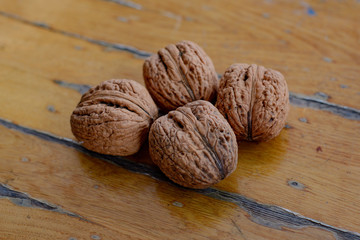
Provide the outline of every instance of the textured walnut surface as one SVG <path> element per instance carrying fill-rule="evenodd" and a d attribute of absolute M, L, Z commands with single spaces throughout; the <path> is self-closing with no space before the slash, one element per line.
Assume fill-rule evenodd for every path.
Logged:
<path fill-rule="evenodd" d="M 151 124 L 158 114 L 156 105 L 151 98 L 145 87 L 138 83 L 132 80 L 121 79 L 119 80 L 111 80 L 103 82 L 99 85 L 92 88 L 86 93 L 82 97 L 71 117 L 71 123 L 72 131 L 76 138 L 88 149 L 105 154 L 125 156 L 130 155 L 138 151 L 142 143 L 146 138 Z"/>
<path fill-rule="evenodd" d="M 286 82 L 282 74 L 277 71 L 271 69 L 267 69 L 262 66 L 243 64 L 234 64 L 228 68 L 220 81 L 218 96 L 216 106 L 229 122 L 234 130 L 238 140 L 259 141 L 266 141 L 271 139 L 278 135 L 284 126 L 289 109 L 289 95 Z"/>
<path fill-rule="evenodd" d="M 171 44 L 164 48 L 159 50 L 158 53 L 152 56 L 145 61 L 143 67 L 143 74 L 146 86 L 155 101 L 160 108 L 167 111 L 172 110 L 189 102 L 202 99 L 210 101 L 215 98 L 218 85 L 218 78 L 211 60 L 201 47 L 194 43 L 189 41 L 182 41 L 176 44 Z"/>
<path fill-rule="evenodd" d="M 174 110 L 156 120 L 151 128 L 149 136 L 150 154 L 152 159 L 169 178 L 175 182 L 183 186 L 193 188 L 205 188 L 218 182 L 223 179 L 236 169 L 237 161 L 237 157 L 238 149 L 235 135 L 229 124 L 215 107 L 210 102 L 199 100 L 187 104 Z"/>

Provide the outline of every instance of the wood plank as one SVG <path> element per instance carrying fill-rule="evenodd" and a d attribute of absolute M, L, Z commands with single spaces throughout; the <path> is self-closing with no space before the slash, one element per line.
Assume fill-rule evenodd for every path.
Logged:
<path fill-rule="evenodd" d="M 357 163 L 359 159 L 359 135 L 352 133 L 360 131 L 358 122 L 344 119 L 326 112 L 300 108 L 293 106 L 287 123 L 294 128 L 283 131 L 280 137 L 268 143 L 258 144 L 241 144 L 238 170 L 228 179 L 216 186 L 221 189 L 239 193 L 265 203 L 282 206 L 307 216 L 335 226 L 346 228 L 359 232 L 359 221 L 352 212 L 359 211 L 358 185 L 359 167 Z M 47 66 L 50 58 L 49 49 L 45 48 L 39 51 L 39 62 L 31 65 L 27 62 L 21 62 L 22 57 L 29 60 L 35 56 L 33 51 L 23 51 L 24 55 L 12 57 L 12 46 L 6 56 L 9 61 L 0 60 L 2 65 L 0 69 L 1 81 L 0 102 L 7 102 L 0 110 L 0 117 L 12 120 L 19 124 L 55 134 L 64 137 L 73 138 L 69 124 L 69 116 L 80 98 L 80 94 L 73 90 L 61 87 L 53 82 L 53 78 L 76 80 L 75 82 L 86 82 L 91 74 L 99 74 L 97 69 L 86 65 L 83 71 L 75 71 L 72 66 L 80 66 L 92 55 L 96 56 L 101 60 L 111 61 L 112 55 L 104 52 L 99 47 L 57 34 L 29 26 L 7 19 L 2 19 L 1 27 L 6 26 L 5 30 L 9 33 L 6 41 L 10 44 L 11 39 L 25 39 L 20 46 L 26 43 L 31 48 L 46 46 L 46 40 L 57 46 L 58 52 L 65 60 L 67 55 L 77 59 L 77 63 L 64 65 L 63 71 L 52 71 L 59 62 L 56 60 Z M 129 62 L 129 67 L 141 66 L 143 60 L 132 58 L 130 54 L 114 53 L 120 62 Z M 146 163 L 151 163 L 145 145 L 141 153 L 135 155 L 131 159 Z M 101 65 L 100 61 L 94 66 L 105 66 L 103 74 L 111 76 L 118 66 L 108 65 Z M 84 44 L 88 50 L 85 55 L 72 47 L 80 42 Z M 306 189 L 300 190 L 288 185 L 292 180 L 304 185 Z M 55 112 L 49 111 L 48 106 L 53 106 Z M 119 72 L 127 71 L 124 66 Z M 96 77 L 88 82 L 97 81 Z M 303 123 L 305 118 L 309 123 Z M 13 33 L 8 29 L 15 29 Z M 282 199 L 278 194 L 284 195 Z M 345 190 L 344 183 L 348 186 Z M 322 149 L 317 151 L 318 146 Z"/>
<path fill-rule="evenodd" d="M 38 239 L 95 239 L 99 237 L 102 239 L 119 239 L 120 236 L 123 239 L 129 239 L 131 236 L 107 229 L 104 232 L 104 227 L 99 225 L 83 221 L 63 215 L 52 212 L 39 209 L 21 207 L 14 204 L 7 200 L 0 200 L 0 212 L 2 217 L 0 219 L 0 239 L 8 240 L 19 239 L 37 240 Z"/>
<path fill-rule="evenodd" d="M 288 121 L 292 129 L 283 130 L 279 137 L 270 142 L 257 144 L 253 143 L 245 143 L 239 144 L 239 162 L 237 170 L 228 180 L 218 184 L 218 188 L 241 193 L 257 200 L 266 199 L 266 203 L 279 205 L 315 219 L 319 219 L 335 226 L 348 228 L 358 232 L 360 223 L 356 218 L 354 212 L 360 211 L 360 188 L 357 183 L 360 172 L 360 134 L 360 122 L 346 121 L 341 118 L 327 113 L 314 110 L 292 107 Z M 301 119 L 306 119 L 307 123 L 302 122 Z"/>
<path fill-rule="evenodd" d="M 239 150 L 239 164 L 237 170 L 227 179 L 215 186 L 219 189 L 238 193 L 264 203 L 281 206 L 301 214 L 337 227 L 358 231 L 358 218 L 353 213 L 359 210 L 359 188 L 357 184 L 359 173 L 358 154 L 357 150 L 359 146 L 358 135 L 345 141 L 345 138 L 338 140 L 339 134 L 344 129 L 338 129 L 338 133 L 331 135 L 324 135 L 323 131 L 329 132 L 327 128 L 322 129 L 313 119 L 300 111 L 299 116 L 308 118 L 309 123 L 304 123 L 296 119 L 290 130 L 284 130 L 280 136 L 271 142 L 259 144 L 251 143 L 241 143 Z M 146 147 L 143 147 L 141 153 L 133 156 L 133 160 L 150 164 Z M 319 129 L 317 134 L 313 134 L 313 128 L 310 124 L 315 124 L 315 129 Z M 327 142 L 317 140 L 319 139 L 328 139 Z M 338 141 L 344 141 L 339 147 Z M 344 124 L 342 119 L 338 119 L 340 123 Z M 328 119 L 323 116 L 318 116 L 322 119 Z M 345 125 L 345 129 L 352 129 Z M 315 116 L 311 112 L 309 116 Z M 324 126 L 329 125 L 326 121 Z"/>
<path fill-rule="evenodd" d="M 70 130 L 69 121 L 71 113 L 81 97 L 75 90 L 65 89 L 54 83 L 54 80 L 64 80 L 70 82 L 83 83 L 95 85 L 102 81 L 113 78 L 128 78 L 143 82 L 141 72 L 143 60 L 134 58 L 128 53 L 106 52 L 104 48 L 79 40 L 74 39 L 20 23 L 12 20 L 0 17 L 0 31 L 8 33 L 0 36 L 0 86 L 1 92 L 0 101 L 4 103 L 0 110 L 1 117 L 17 121 L 27 121 L 22 123 L 33 128 L 41 129 L 68 138 L 73 137 Z M 53 52 L 54 46 L 58 53 L 55 58 Z M 81 50 L 76 50 L 77 46 L 81 47 Z"/>
<path fill-rule="evenodd" d="M 81 94 L 53 83 L 54 78 L 74 83 L 95 84 L 102 80 L 117 77 L 128 77 L 142 82 L 141 69 L 143 61 L 126 52 L 114 51 L 51 30 L 43 24 L 107 41 L 124 43 L 152 52 L 165 44 L 185 38 L 197 41 L 205 47 L 221 71 L 233 61 L 252 61 L 276 68 L 285 73 L 291 90 L 311 95 L 317 91 L 325 92 L 333 97 L 328 101 L 358 107 L 359 85 L 354 81 L 358 74 L 359 52 L 353 51 L 358 45 L 354 36 L 354 27 L 359 19 L 357 5 L 308 2 L 316 11 L 316 16 L 306 16 L 306 6 L 283 1 L 255 7 L 253 2 L 212 2 L 194 1 L 194 8 L 186 7 L 186 3 L 154 1 L 158 8 L 145 1 L 139 2 L 143 7 L 141 11 L 98 0 L 56 3 L 36 0 L 32 5 L 4 1 L 0 9 L 15 13 L 34 22 L 39 28 L 0 15 L 0 30 L 7 33 L 0 36 L 0 102 L 6 103 L 0 109 L 0 117 L 10 119 L 17 123 L 71 139 L 69 117 Z M 5 183 L 36 198 L 44 199 L 105 226 L 95 232 L 101 236 L 122 235 L 126 238 L 142 238 L 163 239 L 175 236 L 180 239 L 197 238 L 241 238 L 242 234 L 248 239 L 333 239 L 332 234 L 316 228 L 273 230 L 251 222 L 248 214 L 234 205 L 213 199 L 119 168 L 86 156 L 73 150 L 0 128 L 3 135 L 0 145 L 0 183 Z M 355 213 L 360 211 L 359 185 L 359 123 L 322 111 L 292 107 L 288 122 L 292 128 L 283 131 L 280 137 L 268 143 L 257 144 L 241 143 L 238 169 L 231 177 L 216 186 L 220 190 L 239 193 L 260 202 L 283 207 L 334 226 L 360 232 L 360 223 Z M 41 232 L 42 221 L 53 221 L 55 226 L 47 230 L 51 236 L 66 237 L 72 233 L 70 228 L 64 227 L 63 233 L 54 232 L 57 226 L 69 221 L 81 229 L 89 229 L 89 223 L 77 224 L 79 220 L 60 214 L 62 220 L 57 220 L 56 213 L 38 209 L 31 209 L 39 216 L 26 231 L 36 239 Z M 11 218 L 14 210 L 24 217 L 28 209 L 14 205 L 1 198 L 0 212 L 9 217 L 0 220 L 0 233 L 6 232 L 7 239 L 17 239 L 27 220 L 23 217 Z M 142 151 L 130 159 L 151 164 L 145 146 Z M 181 24 L 176 31 L 177 20 L 170 17 L 182 16 Z M 89 238 L 85 230 L 79 232 L 78 238 Z M 236 17 L 228 8 L 241 9 Z M 292 11 L 302 11 L 300 15 L 291 16 Z M 117 20 L 118 16 L 128 18 L 127 22 Z M 323 28 L 327 20 L 333 28 Z M 199 8 L 203 9 L 199 15 L 194 11 Z M 340 83 L 350 87 L 341 89 Z M 184 20 L 188 14 L 192 19 Z M 268 19 L 262 13 L 269 13 Z M 20 161 L 25 157 L 30 161 Z"/>
<path fill-rule="evenodd" d="M 325 1 L 308 1 L 304 3 L 289 1 L 270 1 L 262 3 L 254 1 L 192 1 L 190 6 L 188 2 L 174 1 L 134 1 L 142 8 L 139 10 L 109 1 L 93 0 L 69 1 L 51 1 L 37 0 L 29 4 L 5 0 L 0 10 L 6 12 L 16 14 L 35 23 L 47 24 L 54 28 L 100 40 L 129 45 L 153 53 L 165 45 L 184 39 L 192 40 L 202 45 L 212 58 L 219 73 L 223 72 L 231 63 L 238 62 L 257 63 L 279 70 L 284 73 L 291 91 L 311 95 L 320 92 L 327 94 L 330 102 L 356 107 L 360 101 L 360 90 L 356 80 L 360 72 L 358 66 L 360 59 L 359 44 L 357 40 L 357 27 L 359 20 L 360 5 L 354 1 L 341 3 Z"/>
<path fill-rule="evenodd" d="M 143 83 L 142 74 L 142 59 L 133 58 L 131 53 L 113 51 L 107 48 L 92 44 L 82 40 L 76 39 L 32 26 L 0 16 L 0 31 L 7 33 L 0 36 L 0 54 L 1 52 L 0 65 L 17 69 L 21 72 L 28 72 L 37 77 L 47 78 L 50 81 L 57 79 L 64 80 L 70 82 L 95 85 L 102 81 L 114 78 L 129 78 Z"/>
<path fill-rule="evenodd" d="M 61 88 L 48 79 L 25 72 L 21 70 L 10 67 L 0 66 L 0 87 L 1 91 L 0 98 L 0 102 L 4 103 L 0 109 L 0 116 L 2 117 L 27 126 L 49 132 L 64 137 L 73 138 L 70 126 L 70 116 L 73 110 L 80 98 L 80 94 L 75 91 Z"/>
<path fill-rule="evenodd" d="M 240 208 L 229 202 L 219 201 L 189 190 L 179 188 L 168 183 L 155 180 L 143 175 L 136 174 L 110 164 L 84 155 L 74 150 L 58 144 L 41 140 L 36 137 L 23 134 L 14 130 L 9 130 L 1 126 L 0 147 L 5 151 L 0 151 L 0 183 L 6 183 L 17 191 L 25 192 L 33 199 L 42 199 L 67 211 L 82 217 L 85 221 L 69 215 L 52 212 L 43 209 L 29 208 L 14 205 L 6 199 L 1 199 L 0 212 L 3 217 L 0 220 L 0 233 L 8 239 L 21 239 L 22 235 L 32 239 L 44 238 L 61 239 L 73 237 L 80 239 L 87 239 L 92 236 L 97 236 L 103 239 L 175 239 L 268 239 L 272 238 L 283 239 L 334 239 L 333 234 L 323 229 L 308 227 L 300 229 L 291 229 L 285 228 L 278 230 L 262 226 L 250 220 L 250 216 Z"/>

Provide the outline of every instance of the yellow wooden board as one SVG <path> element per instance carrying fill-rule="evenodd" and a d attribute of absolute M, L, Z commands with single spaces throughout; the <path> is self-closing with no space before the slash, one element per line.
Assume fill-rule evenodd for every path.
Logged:
<path fill-rule="evenodd" d="M 70 238 L 89 239 L 90 235 L 99 236 L 103 239 L 241 239 L 268 239 L 272 237 L 279 239 L 333 239 L 333 232 L 319 227 L 301 225 L 299 230 L 288 228 L 291 223 L 278 223 L 284 226 L 282 231 L 260 225 L 255 221 L 263 221 L 269 225 L 277 217 L 268 210 L 250 216 L 251 210 L 257 210 L 252 206 L 246 206 L 247 212 L 230 201 L 221 201 L 190 190 L 183 189 L 163 181 L 156 180 L 142 174 L 132 173 L 127 170 L 82 154 L 71 148 L 30 136 L 15 130 L 9 130 L 1 126 L 0 148 L 4 151 L 0 151 L 0 193 L 6 197 L 0 197 L 1 207 L 0 233 L 8 239 L 20 239 L 25 236 L 35 239 L 66 239 Z M 16 194 L 19 190 L 26 192 L 26 196 L 22 193 Z M 271 215 L 262 216 L 263 212 Z M 13 192 L 6 196 L 9 191 Z"/>
<path fill-rule="evenodd" d="M 360 188 L 358 183 L 360 174 L 360 87 L 358 80 L 360 59 L 358 29 L 360 4 L 355 2 L 231 1 L 107 1 L 103 0 L 53 1 L 36 0 L 29 3 L 18 1 L 0 1 L 0 182 L 0 239 L 336 239 L 360 239 Z M 195 191 L 181 188 L 170 183 L 150 161 L 146 143 L 139 153 L 122 160 L 87 152 L 76 143 L 70 129 L 69 118 L 83 91 L 101 81 L 113 78 L 130 78 L 142 83 L 142 65 L 145 57 L 167 44 L 176 42 L 183 39 L 192 40 L 202 45 L 212 58 L 220 75 L 232 62 L 253 62 L 280 70 L 286 77 L 291 93 L 291 108 L 286 127 L 278 138 L 266 143 L 239 143 L 239 167 L 230 177 L 206 191 Z"/>
<path fill-rule="evenodd" d="M 14 15 L 30 24 L 55 32 L 85 39 L 130 46 L 143 51 L 154 53 L 160 48 L 184 39 L 195 41 L 203 46 L 212 59 L 218 72 L 223 73 L 228 66 L 235 62 L 256 63 L 279 70 L 284 74 L 289 83 L 290 91 L 311 95 L 321 91 L 331 97 L 329 101 L 341 104 L 356 107 L 360 101 L 359 90 L 356 85 L 356 80 L 359 73 L 360 55 L 358 37 L 358 29 L 360 5 L 355 1 L 340 3 L 333 1 L 255 1 L 163 1 L 159 0 L 149 1 L 134 1 L 138 5 L 125 4 L 129 1 L 83 0 L 77 1 L 35 0 L 30 4 L 8 0 L 2 4 L 0 11 Z M 349 94 L 353 100 L 349 102 Z"/>

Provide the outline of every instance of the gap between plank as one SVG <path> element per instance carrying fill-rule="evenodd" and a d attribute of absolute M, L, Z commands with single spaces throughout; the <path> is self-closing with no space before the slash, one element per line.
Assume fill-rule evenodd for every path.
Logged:
<path fill-rule="evenodd" d="M 139 58 L 146 58 L 152 55 L 151 54 L 151 53 L 137 49 L 137 48 L 130 46 L 117 43 L 112 43 L 100 40 L 98 40 L 75 33 L 65 31 L 54 28 L 47 24 L 42 22 L 34 22 L 23 18 L 17 15 L 0 11 L 0 15 L 7 18 L 21 22 L 25 24 L 37 27 L 56 33 L 64 35 L 70 37 L 82 40 L 98 45 L 105 47 L 108 47 L 119 51 L 123 51 L 131 53 L 135 56 Z"/>
<path fill-rule="evenodd" d="M 335 227 L 310 218 L 305 217 L 299 214 L 278 206 L 262 204 L 239 194 L 220 190 L 219 189 L 211 188 L 200 190 L 195 190 L 184 188 L 171 182 L 159 169 L 146 164 L 138 163 L 128 160 L 126 158 L 100 154 L 87 150 L 75 141 L 67 138 L 59 137 L 49 133 L 40 131 L 15 124 L 10 121 L 0 118 L 0 124 L 6 128 L 15 130 L 25 134 L 31 135 L 47 141 L 60 144 L 72 148 L 89 156 L 94 157 L 109 162 L 132 172 L 149 176 L 157 180 L 165 181 L 166 182 L 177 187 L 191 191 L 219 200 L 236 204 L 238 206 L 250 215 L 250 220 L 263 226 L 280 230 L 283 228 L 299 229 L 307 227 L 316 227 L 333 233 L 337 240 L 360 240 L 360 234 L 348 230 Z"/>
<path fill-rule="evenodd" d="M 253 221 L 264 226 L 278 229 L 283 227 L 296 228 L 301 228 L 309 226 L 318 227 L 332 232 L 338 239 L 345 240 L 355 240 L 360 239 L 360 234 L 331 226 L 309 218 L 307 218 L 291 211 L 280 207 L 261 204 L 238 194 L 219 190 L 212 188 L 204 190 L 194 190 L 197 192 L 210 197 L 221 200 L 234 203 L 249 213 Z M 86 154 L 112 163 L 134 172 L 142 174 L 171 183 L 159 170 L 147 165 L 133 162 L 122 158 L 95 153 L 85 149 L 75 141 L 66 138 L 62 138 L 46 133 L 14 124 L 4 119 L 0 119 L 0 124 L 10 129 L 14 129 L 18 131 L 38 137 L 44 140 L 58 143 L 75 149 Z M 67 36 L 79 39 L 105 47 L 110 47 L 120 51 L 125 51 L 133 54 L 137 57 L 144 58 L 151 56 L 151 53 L 134 48 L 134 47 L 116 43 L 111 43 L 104 41 L 91 38 L 78 34 L 56 29 L 45 23 L 39 22 L 34 22 L 24 19 L 17 15 L 0 11 L 0 15 L 30 25 L 44 29 Z M 291 93 L 290 100 L 292 104 L 302 107 L 308 107 L 331 112 L 349 119 L 360 120 L 360 111 L 352 108 L 343 106 L 312 98 L 304 95 Z M 77 215 L 55 207 L 56 210 L 47 209 L 52 207 L 41 201 L 28 197 L 26 198 L 19 198 L 29 200 L 36 204 L 36 200 L 39 204 L 40 208 L 58 212 L 79 218 L 88 221 Z M 1 184 L 0 189 L 4 194 L 5 198 L 5 192 L 11 192 L 21 194 L 18 196 L 28 196 L 25 194 L 14 191 Z M 46 205 L 40 207 L 41 203 Z M 111 2 L 119 2 L 115 0 Z M 123 3 L 126 1 L 119 1 Z"/>
<path fill-rule="evenodd" d="M 39 22 L 34 22 L 23 18 L 17 15 L 0 11 L 0 15 L 11 19 L 19 21 L 26 24 L 48 30 L 52 32 L 79 39 L 84 40 L 91 43 L 105 47 L 109 47 L 117 50 L 131 53 L 135 56 L 139 58 L 146 58 L 152 55 L 152 53 L 140 50 L 134 47 L 126 45 L 115 43 L 111 43 L 104 41 L 91 38 L 78 34 L 56 29 L 52 27 L 45 23 Z M 301 107 L 306 107 L 320 110 L 324 110 L 330 112 L 348 119 L 355 120 L 360 120 L 360 110 L 353 108 L 332 103 L 330 103 L 324 100 L 318 99 L 304 95 L 290 92 L 290 100 L 291 104 Z M 221 74 L 218 74 L 218 77 L 221 77 Z"/>
<path fill-rule="evenodd" d="M 40 200 L 33 198 L 27 194 L 22 192 L 16 191 L 12 189 L 8 186 L 2 183 L 0 183 L 0 199 L 8 199 L 17 206 L 26 207 L 36 208 L 49 211 L 56 212 L 62 214 L 64 214 L 68 216 L 77 218 L 84 221 L 91 223 L 95 223 L 79 215 L 68 211 L 63 209 L 59 206 L 49 203 L 43 200 Z"/>
<path fill-rule="evenodd" d="M 123 6 L 139 10 L 142 10 L 143 6 L 139 4 L 134 2 L 122 0 L 102 0 L 105 1 L 112 2 Z"/>
<path fill-rule="evenodd" d="M 322 100 L 314 97 L 308 96 L 301 94 L 290 92 L 289 95 L 290 103 L 295 106 L 306 108 L 308 108 L 330 112 L 339 116 L 352 120 L 360 120 L 360 110 L 328 102 L 329 101 Z M 81 94 L 86 93 L 91 87 L 90 85 L 82 84 L 70 83 L 62 80 L 56 79 L 52 81 L 62 87 L 69 88 L 77 91 Z"/>

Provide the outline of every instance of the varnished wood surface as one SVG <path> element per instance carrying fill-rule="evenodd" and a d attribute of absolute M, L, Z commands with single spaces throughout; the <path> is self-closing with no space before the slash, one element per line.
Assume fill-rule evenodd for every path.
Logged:
<path fill-rule="evenodd" d="M 222 73 L 233 62 L 257 63 L 280 70 L 292 85 L 292 91 L 311 95 L 319 91 L 327 93 L 331 97 L 329 101 L 355 107 L 360 100 L 356 83 L 360 60 L 358 23 L 360 22 L 360 7 L 357 1 L 345 1 L 341 3 L 337 1 L 250 1 L 163 1 L 159 0 L 149 1 L 137 1 L 140 10 L 110 1 L 101 0 L 57 1 L 35 0 L 30 4 L 25 4 L 21 1 L 3 1 L 1 11 L 15 15 L 39 25 L 44 28 L 49 27 L 55 30 L 106 42 L 124 44 L 149 52 L 155 52 L 160 48 L 179 39 L 189 39 L 201 44 L 213 60 L 218 72 Z M 350 93 L 355 103 L 347 101 Z M 82 79 L 88 83 L 89 79 Z"/>
<path fill-rule="evenodd" d="M 340 2 L 330 1 L 197 1 L 137 1 L 127 5 L 122 1 L 84 0 L 74 1 L 49 1 L 37 0 L 30 3 L 23 1 L 0 1 L 0 133 L 0 239 L 336 239 L 360 239 L 360 188 L 358 183 L 360 174 L 360 129 L 359 118 L 360 86 L 358 80 L 360 69 L 359 15 L 360 5 L 357 1 Z M 110 78 L 129 78 L 142 82 L 142 58 L 167 44 L 184 39 L 192 40 L 202 45 L 212 58 L 220 75 L 232 62 L 258 63 L 284 72 L 291 93 L 305 95 L 312 99 L 320 98 L 346 112 L 350 106 L 351 117 L 322 110 L 315 104 L 314 109 L 301 105 L 292 105 L 286 128 L 276 139 L 266 143 L 239 143 L 239 164 L 236 171 L 227 179 L 215 186 L 216 193 L 191 191 L 171 184 L 161 176 L 150 161 L 145 144 L 140 153 L 128 158 L 130 165 L 116 165 L 103 161 L 107 157 L 84 154 L 81 148 L 69 139 L 74 139 L 70 131 L 69 118 L 81 95 L 77 90 Z M 53 207 L 38 207 L 36 200 Z"/>

